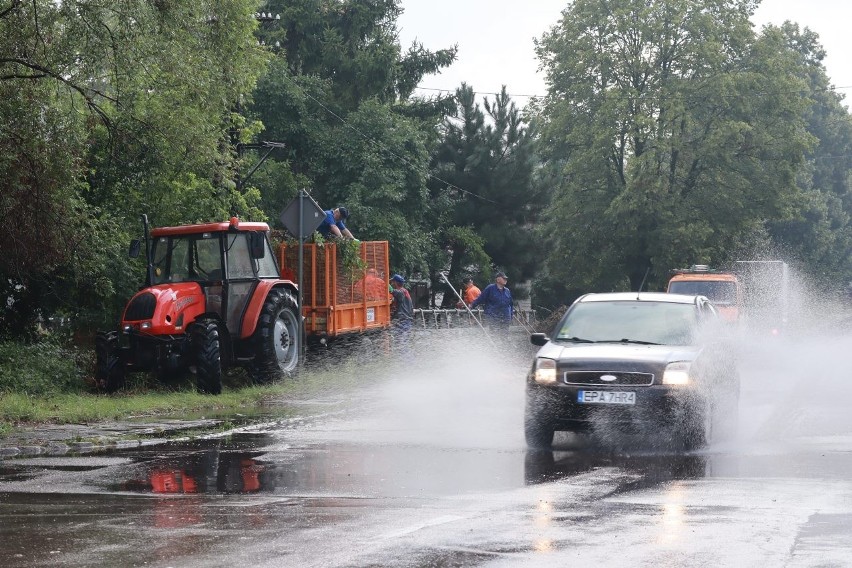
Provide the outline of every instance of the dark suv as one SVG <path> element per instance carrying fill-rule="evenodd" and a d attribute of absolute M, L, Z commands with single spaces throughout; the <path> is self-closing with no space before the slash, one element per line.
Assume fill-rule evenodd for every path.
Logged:
<path fill-rule="evenodd" d="M 525 433 L 528 447 L 550 448 L 555 431 L 603 433 L 644 433 L 654 441 L 672 443 L 687 449 L 703 445 L 710 434 L 735 425 L 739 392 L 739 377 L 730 352 L 717 334 L 719 318 L 715 309 L 706 297 L 674 294 L 633 292 L 582 295 L 570 308 L 548 336 L 542 333 L 532 334 L 531 342 L 540 347 L 527 380 L 525 423 Z"/>

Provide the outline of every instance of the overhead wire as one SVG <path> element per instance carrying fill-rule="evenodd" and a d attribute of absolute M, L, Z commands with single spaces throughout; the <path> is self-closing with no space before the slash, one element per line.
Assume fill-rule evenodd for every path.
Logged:
<path fill-rule="evenodd" d="M 852 89 L 852 84 L 845 86 L 832 86 L 812 90 L 816 92 L 826 92 L 849 89 Z M 452 89 L 428 87 L 418 87 L 414 90 L 431 91 L 442 93 L 453 93 L 457 88 Z M 515 98 L 544 98 L 548 95 L 542 94 L 528 94 L 506 93 L 509 96 Z M 803 91 L 799 89 L 791 91 L 765 92 L 754 93 L 748 96 L 763 96 L 801 92 Z M 473 91 L 473 95 L 494 95 L 492 96 L 502 95 L 502 93 L 485 91 Z M 727 98 L 732 97 L 742 97 L 747 95 L 735 94 L 737 95 L 722 95 Z"/>

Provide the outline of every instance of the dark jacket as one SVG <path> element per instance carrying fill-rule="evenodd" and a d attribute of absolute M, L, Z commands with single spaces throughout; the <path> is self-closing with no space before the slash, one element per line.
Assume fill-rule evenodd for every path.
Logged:
<path fill-rule="evenodd" d="M 407 289 L 401 287 L 392 289 L 393 301 L 393 307 L 391 316 L 393 320 L 413 320 L 413 303 L 410 295 Z"/>
<path fill-rule="evenodd" d="M 484 310 L 484 315 L 490 319 L 502 323 L 507 324 L 511 323 L 513 315 L 513 300 L 511 292 L 508 287 L 504 287 L 502 291 L 498 288 L 496 284 L 492 283 L 487 286 L 482 292 L 477 299 L 470 304 L 471 309 L 482 306 Z"/>
<path fill-rule="evenodd" d="M 326 210 L 325 213 L 326 217 L 319 226 L 317 230 L 323 237 L 328 238 L 331 234 L 331 229 L 332 225 L 336 225 L 341 232 L 346 229 L 346 227 L 342 219 L 338 221 L 335 221 L 333 210 Z"/>

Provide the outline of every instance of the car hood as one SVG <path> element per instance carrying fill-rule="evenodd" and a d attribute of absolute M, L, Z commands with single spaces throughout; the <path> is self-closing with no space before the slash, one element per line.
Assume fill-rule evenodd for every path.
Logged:
<path fill-rule="evenodd" d="M 618 343 L 598 343 L 594 344 L 578 343 L 559 343 L 549 342 L 538 351 L 538 356 L 563 361 L 570 360 L 581 361 L 614 361 L 631 362 L 651 364 L 665 364 L 676 361 L 691 361 L 696 359 L 702 350 L 700 346 L 642 345 Z"/>

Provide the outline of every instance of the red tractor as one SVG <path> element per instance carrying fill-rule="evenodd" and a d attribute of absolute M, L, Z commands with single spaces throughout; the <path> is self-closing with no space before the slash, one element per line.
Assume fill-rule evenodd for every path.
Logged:
<path fill-rule="evenodd" d="M 262 384 L 291 373 L 298 364 L 301 340 L 300 311 L 296 301 L 297 289 L 291 280 L 282 279 L 268 235 L 269 228 L 266 223 L 232 221 L 152 229 L 149 237 L 147 218 L 143 216 L 147 270 L 145 286 L 130 299 L 123 313 L 118 331 L 98 332 L 96 343 L 97 363 L 95 377 L 98 387 L 109 393 L 123 387 L 127 372 L 155 371 L 162 380 L 189 371 L 195 372 L 199 393 L 221 394 L 223 370 L 238 366 L 245 367 L 255 383 Z M 141 242 L 133 241 L 130 252 L 132 258 L 140 254 Z"/>

